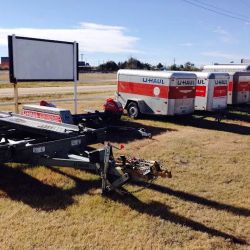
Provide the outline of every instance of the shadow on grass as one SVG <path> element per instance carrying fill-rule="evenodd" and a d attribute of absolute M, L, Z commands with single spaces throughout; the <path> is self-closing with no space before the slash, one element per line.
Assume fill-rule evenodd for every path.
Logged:
<path fill-rule="evenodd" d="M 48 167 L 49 166 L 45 167 L 58 174 L 60 174 L 68 178 L 72 179 L 75 183 L 75 187 L 64 191 L 65 193 L 66 194 L 70 196 L 78 195 L 86 193 L 91 189 L 96 189 L 101 187 L 101 180 L 84 180 L 75 176 L 62 171 L 58 168 Z M 96 174 L 95 171 L 91 171 L 89 170 L 85 172 Z"/>
<path fill-rule="evenodd" d="M 36 179 L 17 168 L 12 168 L 5 165 L 0 165 L 0 190 L 4 191 L 8 195 L 6 196 L 16 201 L 20 201 L 34 208 L 43 210 L 48 211 L 60 209 L 64 209 L 75 202 L 72 196 L 80 193 L 82 194 L 86 192 L 91 188 L 100 186 L 99 181 L 94 181 L 82 180 L 75 177 L 74 178 L 76 185 L 73 189 L 67 190 L 63 190 L 57 187 L 46 184 Z M 71 175 L 70 178 L 73 178 Z"/>
<path fill-rule="evenodd" d="M 114 124 L 114 128 L 110 129 L 110 132 L 107 137 L 107 140 L 112 141 L 110 142 L 126 143 L 130 142 L 134 140 L 144 138 L 136 131 L 141 128 L 145 129 L 145 133 L 150 133 L 153 137 L 161 134 L 167 132 L 178 131 L 175 129 L 167 128 L 163 127 L 159 127 L 148 125 L 146 125 L 136 122 L 136 120 L 131 120 L 133 121 L 118 121 Z M 119 127 L 124 128 L 124 130 L 118 129 L 115 127 Z M 131 129 L 132 130 L 128 129 L 126 132 L 126 127 Z"/>
<path fill-rule="evenodd" d="M 234 243 L 244 245 L 248 245 L 248 243 L 244 240 L 227 233 L 221 231 L 207 226 L 203 224 L 174 213 L 169 211 L 169 207 L 159 202 L 154 201 L 149 204 L 145 204 L 133 195 L 129 194 L 123 196 L 116 193 L 108 193 L 107 198 L 120 203 L 128 206 L 132 209 L 137 211 L 143 213 L 169 221 L 175 224 L 183 225 L 192 229 L 193 230 L 208 234 L 212 236 L 221 237 Z M 154 190 L 159 191 L 163 193 L 167 193 L 170 195 L 174 195 L 182 199 L 198 203 L 219 209 L 223 209 L 228 210 L 237 214 L 242 214 L 249 217 L 250 212 L 249 210 L 235 207 L 229 205 L 223 204 L 213 201 L 211 201 L 201 197 L 182 192 L 175 191 L 169 188 L 165 187 L 155 184 L 149 186 Z M 82 192 L 81 185 L 86 185 L 85 181 L 56 169 L 49 167 L 49 169 L 65 176 L 72 179 L 76 182 L 76 189 L 73 193 L 78 193 L 77 190 Z M 97 188 L 92 183 L 90 188 Z"/>
<path fill-rule="evenodd" d="M 229 212 L 233 214 L 248 217 L 250 217 L 250 210 L 245 208 L 237 207 L 230 205 L 225 204 L 215 201 L 204 198 L 197 195 L 187 193 L 182 191 L 178 191 L 165 186 L 163 186 L 156 184 L 152 184 L 148 187 L 148 185 L 141 182 L 139 183 L 134 183 L 139 186 L 146 187 L 152 190 L 165 194 L 177 197 L 178 198 L 185 201 L 188 201 L 202 205 L 218 210 L 223 210 L 227 212 Z"/>
<path fill-rule="evenodd" d="M 250 114 L 250 104 L 241 104 L 239 105 L 232 105 L 228 106 L 228 110 L 232 112 L 241 112 L 243 116 L 245 114 Z"/>
<path fill-rule="evenodd" d="M 245 135 L 250 135 L 250 127 L 242 125 L 228 123 L 224 123 L 223 121 L 220 123 L 214 120 L 210 120 L 204 119 L 207 117 L 201 116 L 203 117 L 198 117 L 190 115 L 191 116 L 176 116 L 172 117 L 156 116 L 152 116 L 146 115 L 141 119 L 148 119 L 158 121 L 165 121 L 167 122 L 185 126 L 191 126 L 193 127 L 220 131 L 233 133 Z"/>
<path fill-rule="evenodd" d="M 223 123 L 223 120 L 229 120 L 246 122 L 250 122 L 250 105 L 245 104 L 243 105 L 233 106 L 229 106 L 227 110 L 227 111 L 219 113 L 218 112 L 200 111 L 195 111 L 195 113 L 193 114 L 200 116 L 200 119 L 209 118 L 216 119 L 219 117 L 221 117 Z"/>
<path fill-rule="evenodd" d="M 167 206 L 159 202 L 154 201 L 148 204 L 144 203 L 134 196 L 132 195 L 122 196 L 112 193 L 107 196 L 108 198 L 120 203 L 128 206 L 132 209 L 144 214 L 147 214 L 170 222 L 179 225 L 188 227 L 193 230 L 208 234 L 211 236 L 221 237 L 234 243 L 244 245 L 248 245 L 248 243 L 244 240 L 227 233 L 221 231 L 207 226 L 201 223 L 188 218 L 178 214 L 171 212 Z"/>
<path fill-rule="evenodd" d="M 238 121 L 249 122 L 250 124 L 250 115 L 245 115 L 229 112 L 228 112 L 226 116 L 228 120 L 229 119 L 231 120 Z"/>
<path fill-rule="evenodd" d="M 51 170 L 74 180 L 75 184 L 74 188 L 67 190 L 63 190 L 57 187 L 42 183 L 29 175 L 17 169 L 14 169 L 2 164 L 0 174 L 0 189 L 6 193 L 8 197 L 14 200 L 20 201 L 34 208 L 48 211 L 67 208 L 66 207 L 71 205 L 75 202 L 72 196 L 79 194 L 83 194 L 94 188 L 99 188 L 101 183 L 99 180 L 95 180 L 87 181 L 66 173 L 58 169 L 47 167 Z M 171 212 L 167 206 L 159 202 L 151 202 L 149 205 L 144 203 L 131 194 L 124 196 L 119 195 L 115 193 L 109 193 L 106 197 L 112 200 L 128 206 L 132 209 L 164 220 L 169 221 L 175 224 L 182 225 L 190 228 L 193 230 L 209 234 L 211 236 L 221 237 L 238 244 L 249 244 L 244 240 L 221 231 L 207 226 L 199 222 L 197 222 L 181 215 Z M 213 201 L 209 201 L 203 198 L 194 196 L 183 192 L 179 192 L 154 184 L 152 189 L 180 197 L 181 199 L 194 201 L 202 204 L 206 204 L 224 209 L 228 209 L 233 211 L 240 212 L 237 208 L 233 209 L 229 206 L 224 204 L 220 205 Z"/>
<path fill-rule="evenodd" d="M 250 104 L 244 104 L 246 105 L 230 106 L 228 109 L 227 118 L 233 120 L 243 121 L 246 122 L 250 122 Z"/>

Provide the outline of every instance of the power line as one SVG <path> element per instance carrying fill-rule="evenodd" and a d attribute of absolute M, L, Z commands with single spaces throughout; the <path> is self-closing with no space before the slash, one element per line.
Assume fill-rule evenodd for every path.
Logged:
<path fill-rule="evenodd" d="M 248 18 L 250 17 L 237 13 L 224 9 L 212 4 L 205 3 L 199 0 L 194 0 L 194 1 L 199 3 L 203 5 L 209 6 L 210 7 L 215 8 L 224 12 L 229 13 L 234 15 L 243 17 L 244 18 Z"/>
<path fill-rule="evenodd" d="M 188 0 L 181 0 L 191 5 L 201 8 L 205 10 L 207 10 L 214 13 L 224 16 L 232 18 L 238 20 L 246 22 L 249 22 L 250 24 L 250 20 L 243 18 L 235 16 L 225 13 L 218 11 L 215 10 L 202 5 L 197 3 L 192 2 Z"/>
<path fill-rule="evenodd" d="M 240 0 L 242 3 L 248 6 L 250 6 L 250 3 L 245 1 L 246 0 Z"/>

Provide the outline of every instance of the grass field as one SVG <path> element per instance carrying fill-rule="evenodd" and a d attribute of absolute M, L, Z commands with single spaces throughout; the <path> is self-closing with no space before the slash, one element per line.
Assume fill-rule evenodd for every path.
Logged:
<path fill-rule="evenodd" d="M 161 160 L 163 164 L 172 170 L 173 179 L 159 179 L 148 188 L 137 193 L 121 196 L 113 193 L 104 198 L 100 194 L 100 181 L 98 176 L 83 171 L 66 168 L 32 167 L 27 165 L 7 164 L 0 165 L 0 249 L 250 249 L 250 106 L 239 108 L 231 111 L 229 117 L 220 124 L 216 123 L 212 117 L 204 117 L 200 115 L 182 118 L 147 117 L 137 120 L 132 120 L 124 115 L 123 123 L 130 126 L 144 127 L 153 134 L 153 139 L 135 139 L 131 134 L 115 135 L 110 138 L 114 145 L 124 144 L 126 148 L 122 151 L 115 150 L 115 155 L 124 154 L 150 159 Z M 100 95 L 86 95 L 86 100 L 79 103 L 79 111 L 88 108 L 100 109 L 105 98 L 98 100 L 89 98 Z M 125 187 L 130 191 L 134 191 L 143 186 L 138 184 Z M 58 106 L 72 109 L 73 103 L 62 103 Z"/>
<path fill-rule="evenodd" d="M 80 73 L 79 76 L 79 83 L 78 81 L 79 86 L 89 85 L 108 84 L 116 84 L 116 73 Z M 18 83 L 19 88 L 20 87 L 54 87 L 59 86 L 57 87 L 66 86 L 72 86 L 72 82 L 22 82 Z M 7 71 L 0 71 L 0 88 L 12 88 L 12 84 L 9 83 L 9 72 Z"/>

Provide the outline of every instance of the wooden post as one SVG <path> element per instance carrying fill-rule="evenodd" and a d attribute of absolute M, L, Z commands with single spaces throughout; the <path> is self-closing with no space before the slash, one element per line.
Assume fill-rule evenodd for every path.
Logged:
<path fill-rule="evenodd" d="M 18 88 L 17 83 L 16 81 L 13 85 L 14 89 L 14 101 L 15 105 L 14 103 L 15 107 L 15 113 L 19 114 L 17 113 L 19 113 L 19 108 L 18 93 Z"/>

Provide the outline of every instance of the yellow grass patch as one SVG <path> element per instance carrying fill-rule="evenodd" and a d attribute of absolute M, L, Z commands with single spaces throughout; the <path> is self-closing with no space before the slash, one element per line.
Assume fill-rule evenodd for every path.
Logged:
<path fill-rule="evenodd" d="M 126 117 L 122 118 L 126 124 L 144 127 L 153 132 L 153 139 L 138 140 L 129 135 L 111 138 L 114 145 L 125 144 L 125 149 L 121 152 L 115 149 L 115 155 L 124 154 L 162 161 L 166 166 L 172 170 L 173 179 L 159 179 L 148 188 L 138 193 L 121 196 L 113 193 L 107 197 L 102 197 L 99 192 L 100 188 L 100 181 L 98 176 L 83 171 L 66 168 L 57 168 L 22 166 L 16 164 L 0 165 L 0 245 L 2 249 L 249 249 L 250 239 L 250 194 L 249 190 L 250 176 L 250 127 L 247 112 L 241 112 L 218 125 L 213 118 L 196 119 L 192 118 L 164 118 L 148 117 L 134 121 Z M 100 108 L 103 101 L 87 101 L 80 103 L 80 109 L 89 108 Z M 142 186 L 138 185 L 127 185 L 127 190 L 134 191 Z M 65 103 L 59 106 L 72 108 L 72 104 Z"/>

